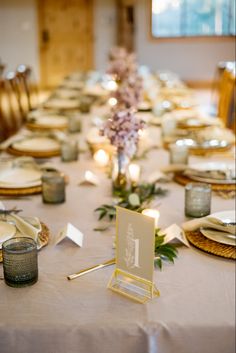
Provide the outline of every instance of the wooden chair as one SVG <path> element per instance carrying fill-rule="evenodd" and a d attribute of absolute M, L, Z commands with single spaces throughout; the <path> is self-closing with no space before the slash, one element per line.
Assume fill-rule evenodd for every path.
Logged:
<path fill-rule="evenodd" d="M 11 135 L 18 131 L 22 125 L 23 121 L 23 117 L 21 107 L 20 107 L 18 94 L 16 88 L 16 81 L 15 83 L 16 78 L 14 73 L 8 73 L 5 78 L 0 79 L 0 139 L 3 140 L 7 138 Z"/>
<path fill-rule="evenodd" d="M 5 69 L 5 65 L 4 64 L 0 62 L 0 77 L 2 77 Z"/>
<path fill-rule="evenodd" d="M 218 115 L 223 121 L 225 126 L 229 128 L 233 128 L 235 125 L 235 66 L 233 69 L 231 65 L 231 67 L 228 67 L 224 70 L 220 84 L 219 92 Z"/>

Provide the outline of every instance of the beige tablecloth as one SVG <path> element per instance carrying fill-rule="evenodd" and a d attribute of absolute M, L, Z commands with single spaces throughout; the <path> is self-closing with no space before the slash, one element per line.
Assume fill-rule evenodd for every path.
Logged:
<path fill-rule="evenodd" d="M 93 210 L 103 202 L 111 202 L 111 185 L 104 172 L 97 168 L 87 152 L 80 155 L 80 161 L 61 164 L 59 157 L 52 160 L 69 176 L 70 180 L 66 194 L 66 203 L 59 205 L 47 205 L 42 203 L 41 195 L 33 196 L 26 200 L 3 200 L 7 207 L 17 206 L 23 209 L 25 215 L 38 217 L 49 226 L 52 235 L 50 244 L 39 252 L 39 280 L 34 286 L 18 289 L 9 287 L 0 280 L 0 353 L 164 353 L 234 353 L 235 297 L 235 265 L 233 261 L 206 254 L 194 248 L 180 247 L 178 258 L 174 265 L 165 264 L 162 271 L 155 270 L 155 282 L 162 295 L 145 305 L 138 304 L 110 291 L 106 287 L 113 270 L 112 266 L 89 274 L 73 281 L 67 281 L 66 275 L 114 257 L 112 246 L 114 229 L 101 233 L 92 230 L 97 224 L 97 217 Z M 161 199 L 160 212 L 160 227 L 166 227 L 173 223 L 181 224 L 184 220 L 184 188 L 174 183 L 163 185 L 169 189 L 169 195 Z M 54 236 L 69 221 L 85 234 L 84 245 L 81 249 L 67 239 L 56 246 L 52 245 Z M 144 179 L 153 171 L 168 163 L 168 153 L 160 148 L 149 153 L 148 159 L 141 161 Z M 96 172 L 102 182 L 98 187 L 76 185 L 86 169 Z M 234 200 L 224 200 L 213 194 L 212 211 L 231 210 L 234 206 Z M 84 115 L 84 126 L 87 131 L 90 116 Z M 191 157 L 193 162 L 203 158 Z M 157 128 L 157 141 L 159 132 Z"/>

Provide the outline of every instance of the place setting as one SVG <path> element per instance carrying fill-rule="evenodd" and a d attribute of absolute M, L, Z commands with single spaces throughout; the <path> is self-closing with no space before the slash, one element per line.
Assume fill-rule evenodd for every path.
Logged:
<path fill-rule="evenodd" d="M 226 211 L 214 213 L 207 216 L 196 219 L 191 220 L 186 222 L 182 224 L 182 228 L 184 229 L 186 236 L 190 243 L 197 248 L 209 253 L 222 257 L 230 259 L 236 259 L 236 231 L 235 210 L 229 210 L 231 211 Z"/>
<path fill-rule="evenodd" d="M 202 162 L 204 163 L 192 164 L 183 167 L 184 170 L 175 173 L 174 178 L 175 181 L 183 185 L 185 185 L 191 181 L 205 183 L 211 185 L 212 191 L 224 191 L 226 192 L 235 191 L 236 189 L 235 166 L 234 163 L 218 162 Z"/>
<path fill-rule="evenodd" d="M 50 192 L 50 186 L 48 192 L 51 193 L 51 198 L 57 198 L 57 193 L 59 192 L 57 189 L 57 177 L 58 179 L 59 187 L 61 183 L 63 187 L 62 192 L 64 195 L 65 183 L 66 185 L 65 175 L 58 170 L 53 164 L 44 163 L 38 164 L 36 162 L 33 158 L 29 157 L 20 157 L 12 159 L 0 160 L 0 196 L 20 198 L 23 196 L 33 195 L 36 194 L 43 193 L 43 197 L 46 201 L 47 188 L 46 186 L 47 182 L 52 184 L 51 188 L 52 190 Z"/>
<path fill-rule="evenodd" d="M 65 115 L 58 113 L 51 113 L 47 111 L 45 111 L 40 114 L 36 115 L 30 115 L 30 117 L 28 117 L 26 125 L 27 129 L 32 130 L 46 131 L 49 130 L 66 130 L 68 127 L 68 117 Z"/>
<path fill-rule="evenodd" d="M 68 98 L 50 97 L 43 105 L 43 107 L 46 109 L 58 109 L 63 111 L 78 110 L 80 106 L 80 102 L 79 98 L 70 99 Z"/>
<path fill-rule="evenodd" d="M 37 282 L 38 278 L 38 251 L 48 244 L 50 237 L 50 231 L 47 225 L 41 221 L 36 217 L 32 217 L 20 216 L 19 213 L 23 211 L 15 208 L 8 210 L 5 209 L 4 205 L 0 202 L 0 263 L 3 262 L 4 274 L 4 280 L 9 286 L 16 287 L 23 287 L 31 285 Z"/>
<path fill-rule="evenodd" d="M 60 155 L 60 148 L 61 142 L 59 140 L 64 139 L 64 135 L 59 133 L 54 132 L 50 133 L 44 132 L 33 132 L 24 136 L 16 136 L 13 140 L 8 146 L 6 150 L 8 153 L 17 156 L 30 156 L 36 158 L 49 158 Z"/>

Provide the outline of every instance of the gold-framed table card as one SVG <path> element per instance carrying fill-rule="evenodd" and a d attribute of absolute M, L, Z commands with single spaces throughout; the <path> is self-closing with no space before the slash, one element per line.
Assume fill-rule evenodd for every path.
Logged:
<path fill-rule="evenodd" d="M 116 267 L 108 284 L 108 288 L 115 292 L 123 295 L 140 303 L 144 303 L 153 298 L 160 295 L 156 287 L 153 281 L 154 265 L 154 259 L 155 255 L 154 251 L 155 237 L 155 219 L 121 207 L 116 207 Z"/>

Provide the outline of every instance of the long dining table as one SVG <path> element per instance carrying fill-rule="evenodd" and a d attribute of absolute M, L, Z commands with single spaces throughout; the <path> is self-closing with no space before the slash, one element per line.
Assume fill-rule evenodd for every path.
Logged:
<path fill-rule="evenodd" d="M 114 257 L 113 243 L 115 232 L 115 226 L 104 232 L 94 231 L 99 221 L 94 209 L 102 204 L 111 202 L 111 181 L 102 168 L 98 167 L 92 158 L 89 150 L 84 150 L 76 162 L 63 163 L 59 157 L 55 157 L 50 160 L 56 167 L 67 175 L 69 180 L 66 190 L 66 202 L 58 205 L 46 204 L 42 202 L 42 195 L 34 195 L 16 200 L 0 197 L 6 208 L 17 207 L 23 210 L 22 215 L 36 216 L 50 228 L 50 242 L 38 253 L 39 269 L 39 281 L 32 286 L 21 288 L 11 288 L 0 279 L 0 353 L 172 353 L 234 353 L 235 339 L 235 265 L 234 261 L 208 254 L 193 247 L 179 246 L 178 257 L 173 264 L 165 263 L 162 270 L 155 269 L 154 280 L 161 296 L 145 304 L 139 304 L 107 289 L 107 285 L 115 267 L 110 266 L 88 274 L 72 281 L 67 281 L 67 275 L 110 259 Z M 160 227 L 165 228 L 174 223 L 181 225 L 186 219 L 184 212 L 184 187 L 172 181 L 161 186 L 169 191 L 167 195 L 160 199 Z M 146 180 L 151 173 L 167 165 L 169 157 L 168 151 L 161 147 L 149 151 L 146 159 L 142 159 L 138 162 L 142 168 L 142 179 Z M 54 242 L 55 236 L 70 222 L 84 234 L 84 242 L 81 248 L 66 238 L 56 246 Z M 99 114 L 99 110 L 95 105 L 91 112 L 82 116 L 82 132 L 75 135 L 81 145 L 85 145 L 86 135 L 91 126 L 93 117 Z M 212 199 L 212 212 L 230 210 L 234 209 L 234 200 L 221 198 L 213 192 Z M 91 170 L 99 177 L 99 186 L 82 185 L 78 184 L 86 170 Z M 204 157 L 190 156 L 191 163 L 205 161 Z M 160 141 L 160 127 L 153 127 L 156 139 Z M 213 156 L 207 160 L 225 160 L 225 157 Z M 2 263 L 0 269 L 2 273 Z"/>

